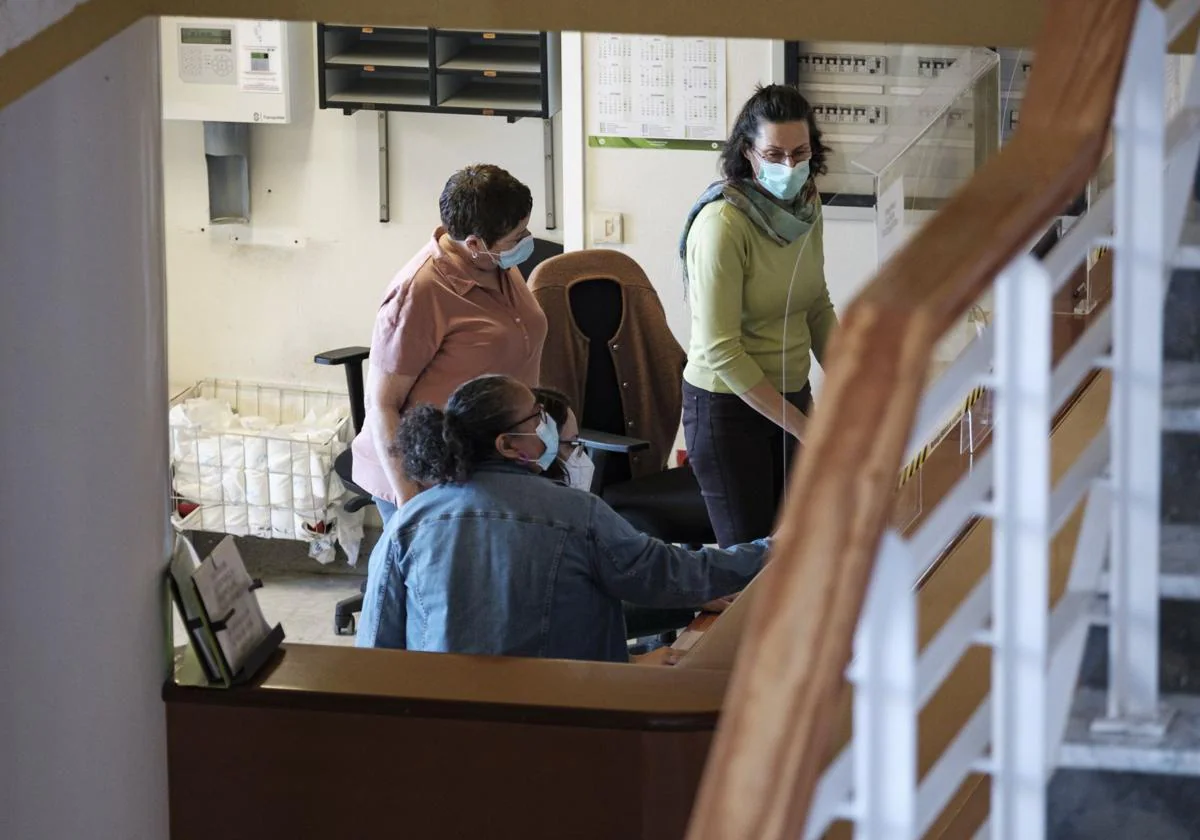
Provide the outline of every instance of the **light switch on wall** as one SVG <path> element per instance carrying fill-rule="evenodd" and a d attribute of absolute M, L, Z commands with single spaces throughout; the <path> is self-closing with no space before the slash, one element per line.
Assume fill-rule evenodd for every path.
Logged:
<path fill-rule="evenodd" d="M 591 214 L 591 231 L 593 244 L 623 244 L 623 216 L 619 213 L 598 211 Z"/>

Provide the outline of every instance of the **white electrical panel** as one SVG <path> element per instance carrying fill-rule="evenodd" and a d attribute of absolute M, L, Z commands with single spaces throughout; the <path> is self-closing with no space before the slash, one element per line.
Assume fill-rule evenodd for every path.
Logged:
<path fill-rule="evenodd" d="M 833 42 L 792 42 L 785 81 L 795 83 L 813 105 L 814 117 L 831 151 L 826 161 L 829 172 L 819 183 L 826 200 L 851 206 L 869 206 L 874 200 L 874 178 L 851 163 L 889 129 L 889 122 L 911 119 L 913 101 L 961 55 L 964 49 L 950 46 Z M 925 182 L 936 192 L 952 192 L 975 170 L 975 106 L 968 98 L 948 114 L 946 125 L 937 137 L 924 142 L 929 149 Z M 1016 68 L 1023 81 L 1028 72 L 1028 52 L 1018 60 Z M 940 187 L 932 182 L 945 181 Z"/>
<path fill-rule="evenodd" d="M 288 123 L 312 95 L 311 66 L 313 47 L 312 25 L 268 20 L 163 17 L 160 22 L 163 119 L 274 124 Z"/>

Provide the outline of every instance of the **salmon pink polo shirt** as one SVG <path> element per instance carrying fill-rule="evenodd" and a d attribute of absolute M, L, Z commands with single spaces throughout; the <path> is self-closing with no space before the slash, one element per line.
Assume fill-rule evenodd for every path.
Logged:
<path fill-rule="evenodd" d="M 472 278 L 473 270 L 464 258 L 439 246 L 446 229 L 438 227 L 431 240 L 391 281 L 375 319 L 369 358 L 371 368 L 390 374 L 416 377 L 402 411 L 413 405 L 426 404 L 444 407 L 455 388 L 482 374 L 509 375 L 532 387 L 538 383 L 542 348 L 547 332 L 546 318 L 516 267 L 500 273 L 500 290 L 485 289 Z M 397 498 L 377 455 L 371 426 L 368 422 L 353 443 L 353 481 L 367 492 L 395 503 Z M 371 395 L 367 389 L 367 411 L 372 411 Z"/>

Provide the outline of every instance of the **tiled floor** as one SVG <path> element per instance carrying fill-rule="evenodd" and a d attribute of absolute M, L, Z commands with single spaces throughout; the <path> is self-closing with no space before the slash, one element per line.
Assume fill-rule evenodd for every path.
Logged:
<path fill-rule="evenodd" d="M 333 623 L 334 606 L 339 600 L 358 593 L 362 578 L 343 575 L 297 574 L 263 578 L 264 586 L 258 592 L 260 604 L 269 623 L 281 623 L 288 641 L 296 643 L 342 645 L 353 645 L 354 636 L 335 635 Z"/>
<path fill-rule="evenodd" d="M 358 592 L 362 579 L 358 576 L 296 573 L 263 576 L 264 586 L 256 592 L 265 617 L 269 624 L 282 623 L 287 642 L 307 644 L 353 645 L 354 637 L 350 635 L 335 635 L 333 625 L 334 606 L 337 602 Z M 175 645 L 181 644 L 185 636 L 177 615 L 174 632 Z"/>

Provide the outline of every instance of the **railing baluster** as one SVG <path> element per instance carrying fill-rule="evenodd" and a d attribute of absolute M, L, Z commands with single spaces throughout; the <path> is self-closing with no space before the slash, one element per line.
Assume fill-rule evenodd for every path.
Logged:
<path fill-rule="evenodd" d="M 1097 732 L 1122 731 L 1160 737 L 1166 726 L 1159 704 L 1159 609 L 1158 570 L 1161 464 L 1162 289 L 1166 279 L 1164 254 L 1165 24 L 1163 12 L 1151 3 L 1142 3 L 1135 26 L 1115 120 L 1116 198 L 1113 304 L 1113 391 L 1111 408 L 1113 500 L 1112 537 L 1110 556 L 1110 679 L 1107 718 L 1093 723 Z"/>
<path fill-rule="evenodd" d="M 994 770 L 992 785 L 992 823 L 995 837 L 1040 840 L 1045 834 L 1045 731 L 1049 564 L 1051 297 L 1051 280 L 1044 267 L 1030 257 L 1021 257 L 997 281 L 995 322 L 997 334 L 994 447 L 995 451 L 995 518 L 993 536 L 993 625 L 995 646 L 992 663 L 992 743 Z"/>
<path fill-rule="evenodd" d="M 911 586 L 909 553 L 903 541 L 893 532 L 886 533 L 856 635 L 852 672 L 854 685 L 854 752 L 856 836 L 873 840 L 911 840 L 915 835 L 917 778 L 916 595 Z"/>
<path fill-rule="evenodd" d="M 1098 589 L 1100 573 L 1110 537 L 1111 491 L 1109 480 L 1097 479 L 1092 482 L 1085 506 L 1065 595 L 1088 593 L 1094 596 Z M 1068 630 L 1057 649 L 1051 651 L 1049 675 L 1051 688 L 1048 704 L 1047 767 L 1050 773 L 1057 765 L 1062 741 L 1066 730 L 1087 635 L 1089 622 L 1086 618 Z"/>

